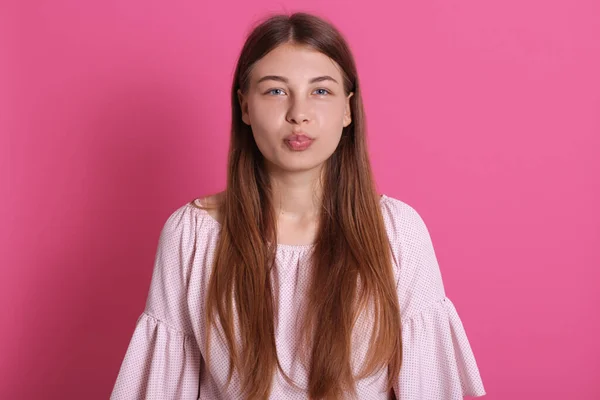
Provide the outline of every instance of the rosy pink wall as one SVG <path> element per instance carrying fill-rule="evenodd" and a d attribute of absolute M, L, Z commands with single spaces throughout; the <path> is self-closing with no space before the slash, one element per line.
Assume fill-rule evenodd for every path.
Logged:
<path fill-rule="evenodd" d="M 172 211 L 194 197 L 223 188 L 228 134 L 230 81 L 236 56 L 251 23 L 268 11 L 308 10 L 327 16 L 347 35 L 357 57 L 368 115 L 372 158 L 381 192 L 402 199 L 418 209 L 430 227 L 449 295 L 456 303 L 474 348 L 490 400 L 600 399 L 600 84 L 600 3 L 594 0 L 426 1 L 411 2 L 285 1 L 16 1 L 0 4 L 0 206 L 2 251 L 0 277 L 0 399 L 107 399 L 137 319 L 144 305 L 160 228 Z"/>

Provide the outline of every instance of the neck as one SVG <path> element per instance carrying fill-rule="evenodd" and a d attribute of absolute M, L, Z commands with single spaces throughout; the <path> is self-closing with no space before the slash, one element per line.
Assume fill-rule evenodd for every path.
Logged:
<path fill-rule="evenodd" d="M 313 219 L 320 214 L 322 190 L 320 183 L 320 175 L 319 170 L 311 170 L 296 173 L 282 172 L 271 172 L 270 175 L 271 186 L 273 195 L 272 200 L 275 213 L 278 219 L 302 220 Z"/>

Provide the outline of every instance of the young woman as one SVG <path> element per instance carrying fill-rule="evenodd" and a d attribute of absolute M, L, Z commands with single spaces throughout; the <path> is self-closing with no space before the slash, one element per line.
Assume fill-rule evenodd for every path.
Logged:
<path fill-rule="evenodd" d="M 400 200 L 376 193 L 366 146 L 364 113 L 355 62 L 341 34 L 325 20 L 301 12 L 288 16 L 269 17 L 250 34 L 242 50 L 234 76 L 232 91 L 232 123 L 226 191 L 198 198 L 174 211 L 161 231 L 146 309 L 139 318 L 112 394 L 112 399 L 356 399 L 449 400 L 485 394 L 476 362 L 458 314 L 445 292 L 428 229 L 417 212 Z"/>

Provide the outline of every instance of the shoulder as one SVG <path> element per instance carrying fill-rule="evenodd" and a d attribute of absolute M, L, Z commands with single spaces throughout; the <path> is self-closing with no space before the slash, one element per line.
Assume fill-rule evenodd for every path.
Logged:
<path fill-rule="evenodd" d="M 178 288 L 177 282 L 189 282 L 190 277 L 195 273 L 204 269 L 207 255 L 210 249 L 216 246 L 219 233 L 219 225 L 201 206 L 196 198 L 172 210 L 164 222 L 160 231 L 154 269 L 154 282 L 160 287 Z M 184 290 L 186 286 L 180 289 Z"/>
<path fill-rule="evenodd" d="M 427 225 L 415 208 L 400 200 L 389 197 L 383 203 L 383 212 L 395 266 L 395 274 L 402 311 L 407 315 L 412 315 L 446 297 L 440 269 L 430 234 Z"/>
<path fill-rule="evenodd" d="M 225 198 L 225 190 L 220 192 L 201 196 L 193 200 L 190 204 L 194 207 L 205 212 L 216 221 L 222 225 L 222 216 L 220 212 L 222 204 Z"/>
<path fill-rule="evenodd" d="M 426 224 L 420 213 L 414 207 L 399 199 L 384 195 L 382 198 L 382 211 L 387 230 L 391 240 L 401 241 L 405 244 L 414 244 L 429 239 L 429 232 Z"/>
<path fill-rule="evenodd" d="M 183 242 L 194 242 L 197 236 L 210 236 L 218 225 L 218 205 L 222 195 L 220 193 L 198 197 L 193 199 L 171 211 L 163 224 L 160 235 L 160 241 L 172 241 L 177 240 Z"/>

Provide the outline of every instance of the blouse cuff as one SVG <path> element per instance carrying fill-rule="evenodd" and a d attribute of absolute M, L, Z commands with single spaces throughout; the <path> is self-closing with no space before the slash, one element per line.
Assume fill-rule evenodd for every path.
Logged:
<path fill-rule="evenodd" d="M 486 394 L 480 375 L 477 364 L 461 321 L 453 303 L 445 297 L 417 315 L 407 317 L 402 323 L 403 362 L 400 373 L 400 378 L 395 389 L 399 400 L 459 400 L 466 396 L 478 397 Z"/>
<path fill-rule="evenodd" d="M 195 337 L 178 331 L 144 312 L 138 319 L 132 338 L 121 366 L 113 392 L 110 400 L 153 399 L 197 399 L 199 380 L 201 356 Z"/>

